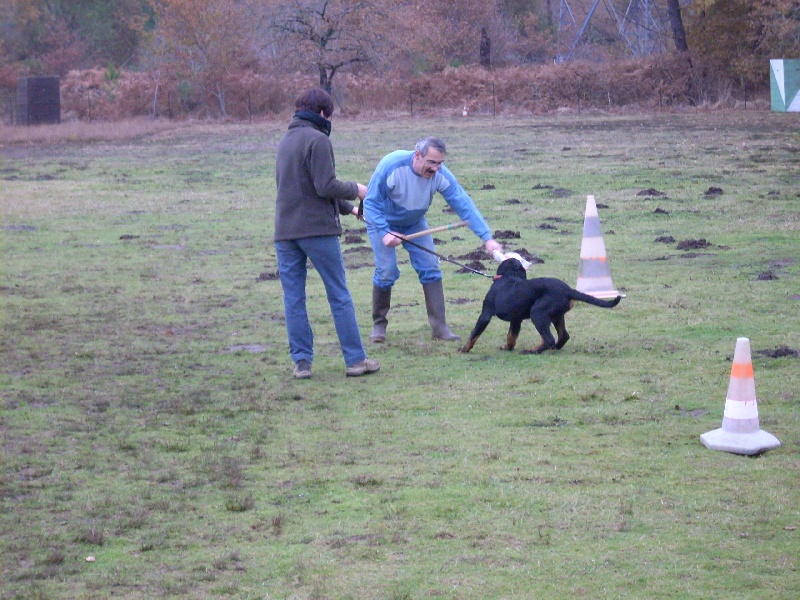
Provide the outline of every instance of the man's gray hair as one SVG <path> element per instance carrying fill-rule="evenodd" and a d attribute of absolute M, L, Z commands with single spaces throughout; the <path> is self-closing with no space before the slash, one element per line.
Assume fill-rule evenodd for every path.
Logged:
<path fill-rule="evenodd" d="M 445 144 L 441 139 L 434 137 L 426 137 L 418 141 L 415 146 L 415 150 L 421 154 L 424 158 L 427 154 L 430 148 L 437 150 L 443 154 L 447 153 Z"/>

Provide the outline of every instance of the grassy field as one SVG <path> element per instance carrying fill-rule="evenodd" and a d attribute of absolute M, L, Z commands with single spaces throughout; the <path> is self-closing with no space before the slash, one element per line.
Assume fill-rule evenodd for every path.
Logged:
<path fill-rule="evenodd" d="M 800 589 L 800 264 L 800 130 L 795 116 L 761 111 L 631 115 L 584 114 L 512 119 L 333 121 L 339 178 L 366 182 L 383 154 L 435 133 L 449 144 L 448 163 L 495 230 L 518 233 L 505 247 L 540 257 L 532 272 L 576 282 L 586 195 L 596 196 L 614 283 L 627 297 L 613 311 L 580 306 L 566 316 L 572 339 L 563 350 L 534 357 L 500 351 L 507 325 L 495 320 L 468 356 L 430 338 L 420 285 L 407 261 L 394 293 L 387 344 L 367 347 L 383 368 L 374 376 L 347 380 L 321 283 L 312 271 L 308 286 L 317 350 L 312 380 L 293 380 L 273 245 L 274 150 L 286 124 L 186 125 L 120 136 L 95 124 L 91 139 L 37 127 L 37 140 L 26 143 L 19 129 L 0 131 L 2 242 L 0 371 L 0 598 L 280 598 L 285 599 L 688 598 L 795 599 Z M 782 446 L 755 458 L 707 450 L 698 436 L 720 426 L 737 337 L 751 339 L 761 426 L 781 440 Z M 364 340 L 370 331 L 371 257 L 363 225 L 348 218 L 342 246 Z M 474 323 L 490 281 L 443 263 L 449 322 L 464 337 Z M 480 244 L 464 229 L 438 236 L 440 252 L 465 258 Z M 438 196 L 429 215 L 431 227 L 457 221 Z M 537 345 L 532 324 L 525 323 L 518 347 Z"/>

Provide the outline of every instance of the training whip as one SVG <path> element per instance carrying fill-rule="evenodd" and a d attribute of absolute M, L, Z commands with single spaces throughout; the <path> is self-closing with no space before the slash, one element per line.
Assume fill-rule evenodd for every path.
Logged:
<path fill-rule="evenodd" d="M 472 268 L 457 261 L 422 246 L 410 240 L 411 237 L 419 237 L 433 231 L 441 231 L 465 225 L 465 220 L 459 223 L 429 230 L 406 236 L 390 231 L 390 234 L 415 247 L 435 256 L 439 259 L 450 263 L 478 275 L 489 278 L 493 278 L 493 276 Z M 371 225 L 364 216 L 363 211 L 363 202 L 359 205 L 357 218 L 364 221 L 364 224 Z"/>

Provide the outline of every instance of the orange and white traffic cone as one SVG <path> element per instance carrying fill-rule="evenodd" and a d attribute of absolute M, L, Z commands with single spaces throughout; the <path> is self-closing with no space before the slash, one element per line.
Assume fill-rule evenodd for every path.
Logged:
<path fill-rule="evenodd" d="M 608 264 L 604 242 L 600 225 L 600 221 L 594 197 L 590 195 L 587 199 L 582 240 L 580 254 L 580 261 L 576 289 L 597 298 L 615 298 L 621 294 L 613 287 L 610 269 Z"/>
<path fill-rule="evenodd" d="M 737 454 L 750 455 L 758 454 L 780 446 L 779 440 L 769 433 L 760 429 L 753 369 L 750 351 L 750 343 L 748 338 L 738 338 L 733 361 L 724 412 L 722 427 L 700 435 L 701 442 L 708 448 Z"/>

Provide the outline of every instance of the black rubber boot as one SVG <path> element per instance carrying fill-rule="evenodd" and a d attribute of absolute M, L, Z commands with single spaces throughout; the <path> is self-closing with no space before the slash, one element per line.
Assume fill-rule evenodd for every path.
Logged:
<path fill-rule="evenodd" d="M 442 281 L 440 280 L 423 285 L 428 320 L 432 328 L 432 334 L 435 339 L 447 341 L 459 341 L 461 337 L 451 332 L 446 322 L 445 313 L 445 304 Z"/>
<path fill-rule="evenodd" d="M 374 343 L 383 343 L 386 339 L 386 329 L 388 322 L 387 315 L 390 308 L 391 300 L 391 288 L 387 289 L 380 288 L 374 285 L 372 296 L 372 313 L 374 326 L 369 339 Z"/>

